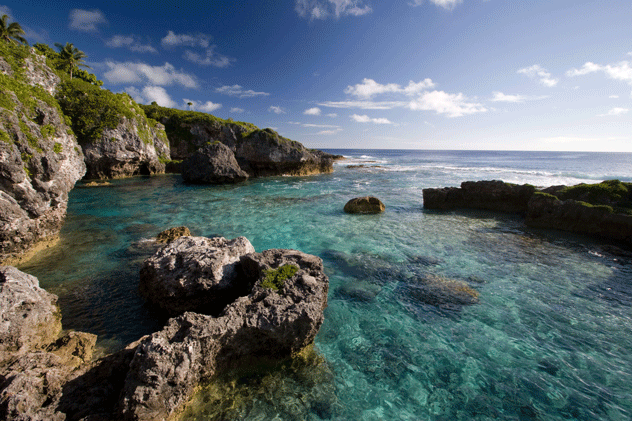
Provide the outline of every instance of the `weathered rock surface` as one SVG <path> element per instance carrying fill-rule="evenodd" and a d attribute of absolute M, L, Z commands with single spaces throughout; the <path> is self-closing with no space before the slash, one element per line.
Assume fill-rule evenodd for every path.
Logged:
<path fill-rule="evenodd" d="M 479 301 L 479 293 L 468 285 L 466 282 L 447 278 L 437 275 L 429 274 L 416 280 L 416 282 L 410 282 L 405 289 L 405 294 L 409 297 L 421 303 L 440 307 L 457 308 L 467 305 L 477 304 Z"/>
<path fill-rule="evenodd" d="M 344 209 L 345 213 L 358 214 L 376 214 L 384 212 L 385 206 L 378 198 L 369 196 L 365 197 L 356 198 L 352 199 L 345 204 Z"/>
<path fill-rule="evenodd" d="M 464 208 L 479 209 L 505 212 L 526 213 L 528 201 L 536 190 L 535 186 L 527 185 L 516 185 L 497 180 L 491 181 L 467 181 L 462 183 L 460 188 L 451 187 L 436 189 L 423 189 L 423 196 L 424 208 L 442 210 Z"/>
<path fill-rule="evenodd" d="M 57 297 L 40 288 L 38 280 L 34 277 L 9 266 L 0 266 L 0 363 L 16 355 L 35 349 L 41 349 L 55 341 L 61 330 L 61 315 L 56 305 Z"/>
<path fill-rule="evenodd" d="M 181 227 L 176 227 L 168 229 L 162 232 L 157 235 L 156 240 L 159 243 L 169 243 L 181 237 L 186 236 L 191 236 L 191 233 L 188 227 L 183 226 L 179 226 Z"/>
<path fill-rule="evenodd" d="M 298 351 L 312 342 L 323 321 L 323 311 L 327 303 L 328 280 L 323 271 L 322 261 L 317 257 L 290 250 L 269 250 L 262 253 L 251 253 L 240 258 L 245 283 L 253 285 L 249 294 L 238 298 L 217 317 L 188 312 L 170 320 L 163 330 L 155 333 L 142 341 L 136 350 L 125 384 L 121 406 L 123 419 L 132 420 L 162 419 L 171 414 L 186 401 L 200 381 L 213 375 L 217 370 L 232 366 L 241 359 L 262 356 L 271 356 L 282 358 Z M 294 275 L 284 281 L 278 290 L 263 287 L 270 271 L 292 264 L 298 268 Z"/>
<path fill-rule="evenodd" d="M 2 99 L 0 103 L 0 262 L 16 261 L 40 241 L 53 239 L 58 233 L 65 217 L 68 193 L 85 172 L 82 152 L 70 128 L 66 125 L 62 114 L 50 92 L 54 91 L 59 81 L 58 77 L 42 63 L 43 58 L 33 54 L 22 61 L 11 60 L 12 65 L 3 60 L 2 73 L 12 78 L 14 85 L 8 84 L 0 87 Z"/>
<path fill-rule="evenodd" d="M 193 155 L 183 161 L 181 169 L 182 177 L 184 181 L 189 183 L 210 184 L 220 184 L 235 183 L 247 180 L 249 176 L 246 172 L 241 169 L 237 161 L 233 152 L 229 147 L 217 141 L 198 149 Z"/>
<path fill-rule="evenodd" d="M 186 236 L 174 240 L 144 262 L 140 274 L 140 292 L 149 302 L 171 316 L 179 315 L 188 310 L 208 314 L 218 314 L 229 303 L 235 300 L 238 296 L 247 294 L 249 286 L 239 274 L 237 264 L 242 256 L 255 251 L 250 242 L 244 237 L 228 240 L 222 237 L 212 238 Z"/>

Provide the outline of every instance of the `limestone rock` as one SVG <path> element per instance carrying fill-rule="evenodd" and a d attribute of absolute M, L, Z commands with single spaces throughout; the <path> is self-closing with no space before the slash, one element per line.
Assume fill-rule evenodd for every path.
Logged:
<path fill-rule="evenodd" d="M 241 169 L 237 161 L 233 152 L 225 145 L 217 141 L 204 146 L 196 151 L 193 155 L 183 161 L 181 169 L 182 178 L 186 182 L 204 184 L 216 184 L 237 183 L 248 179 L 248 174 Z"/>
<path fill-rule="evenodd" d="M 57 297 L 40 288 L 37 278 L 20 271 L 14 267 L 0 266 L 0 362 L 18 354 L 44 347 L 55 341 L 61 329 L 61 315 L 56 305 Z"/>
<path fill-rule="evenodd" d="M 239 281 L 238 276 L 237 264 L 242 256 L 255 251 L 249 241 L 244 237 L 228 240 L 222 237 L 215 238 L 195 237 L 187 236 L 174 240 L 145 261 L 140 273 L 140 292 L 147 300 L 170 316 L 175 316 L 189 310 L 209 314 L 216 314 L 241 294 L 247 294 L 247 285 Z"/>
<path fill-rule="evenodd" d="M 412 299 L 420 303 L 441 307 L 456 308 L 467 305 L 477 304 L 479 301 L 479 293 L 468 285 L 466 282 L 447 278 L 440 276 L 430 274 L 407 284 L 403 291 L 407 298 Z"/>
<path fill-rule="evenodd" d="M 186 226 L 177 227 L 171 228 L 161 232 L 157 235 L 156 240 L 159 243 L 169 243 L 181 237 L 186 236 L 192 236 L 190 231 Z"/>
<path fill-rule="evenodd" d="M 369 196 L 365 197 L 356 198 L 352 199 L 345 204 L 344 210 L 346 213 L 357 214 L 376 214 L 384 212 L 385 206 L 378 198 Z"/>
<path fill-rule="evenodd" d="M 166 418 L 187 401 L 197 384 L 202 380 L 211 376 L 218 370 L 237 364 L 240 359 L 265 355 L 280 358 L 286 357 L 311 343 L 323 321 L 323 311 L 327 303 L 328 279 L 324 273 L 321 260 L 317 257 L 291 250 L 269 250 L 262 253 L 251 253 L 240 258 L 245 283 L 253 285 L 250 294 L 238 298 L 218 317 L 187 312 L 176 318 L 170 319 L 165 328 L 143 340 L 136 350 L 125 384 L 121 405 L 123 420 L 145 420 Z M 277 290 L 261 286 L 270 271 L 285 265 L 295 265 L 298 269 L 293 276 L 283 280 L 283 286 Z"/>

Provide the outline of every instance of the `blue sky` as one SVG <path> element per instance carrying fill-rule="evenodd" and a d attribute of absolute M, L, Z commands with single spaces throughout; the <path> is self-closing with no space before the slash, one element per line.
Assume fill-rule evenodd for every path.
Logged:
<path fill-rule="evenodd" d="M 628 0 L 389 0 L 181 1 L 144 2 L 0 1 L 0 9 L 22 25 L 30 43 L 72 43 L 88 55 L 87 62 L 109 90 L 128 93 L 138 101 L 185 109 L 191 101 L 193 109 L 273 128 L 285 136 L 311 147 L 332 148 L 446 149 L 610 151 L 632 152 L 632 2 Z"/>

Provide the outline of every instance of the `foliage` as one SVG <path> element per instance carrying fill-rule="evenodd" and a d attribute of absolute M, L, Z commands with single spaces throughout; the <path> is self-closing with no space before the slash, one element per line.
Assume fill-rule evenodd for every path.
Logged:
<path fill-rule="evenodd" d="M 5 42 L 14 43 L 19 43 L 28 44 L 26 40 L 21 35 L 25 34 L 24 30 L 21 27 L 17 22 L 8 23 L 8 15 L 4 14 L 0 19 L 0 39 Z"/>
<path fill-rule="evenodd" d="M 55 142 L 53 149 L 54 152 L 58 154 L 62 152 L 63 151 L 63 147 L 62 147 L 61 143 Z"/>
<path fill-rule="evenodd" d="M 55 126 L 48 124 L 43 126 L 39 129 L 43 137 L 46 138 L 54 136 L 56 134 L 56 130 Z"/>
<path fill-rule="evenodd" d="M 11 138 L 7 132 L 3 130 L 0 129 L 0 141 L 10 144 L 13 143 Z"/>
<path fill-rule="evenodd" d="M 284 281 L 291 278 L 296 274 L 299 269 L 296 265 L 287 264 L 282 266 L 277 269 L 268 269 L 264 271 L 265 278 L 261 283 L 261 287 L 277 290 L 281 289 L 284 285 Z"/>
<path fill-rule="evenodd" d="M 608 180 L 597 184 L 581 184 L 574 186 L 569 186 L 560 190 L 556 195 L 562 200 L 566 200 L 571 199 L 588 203 L 594 205 L 603 205 L 627 208 L 632 208 L 632 183 L 624 183 L 618 180 Z"/>
<path fill-rule="evenodd" d="M 85 53 L 77 48 L 71 43 L 67 43 L 64 45 L 57 43 L 54 45 L 59 48 L 59 57 L 62 68 L 69 72 L 71 80 L 73 76 L 73 71 L 80 66 L 82 67 L 91 68 L 85 64 L 83 59 L 87 57 Z"/>

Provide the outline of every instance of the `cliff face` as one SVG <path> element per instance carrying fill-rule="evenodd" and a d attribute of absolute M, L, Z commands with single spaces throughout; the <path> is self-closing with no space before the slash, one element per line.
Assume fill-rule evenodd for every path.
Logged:
<path fill-rule="evenodd" d="M 252 177 L 283 175 L 305 175 L 332 172 L 334 157 L 321 151 L 307 149 L 300 143 L 280 136 L 271 129 L 262 130 L 249 123 L 224 120 L 204 113 L 171 109 L 153 105 L 146 106 L 142 106 L 147 116 L 164 124 L 170 143 L 172 160 L 181 160 L 189 157 L 200 148 L 218 141 L 229 147 L 242 170 Z"/>
<path fill-rule="evenodd" d="M 127 177 L 137 175 L 150 175 L 165 172 L 165 162 L 170 160 L 169 143 L 163 126 L 154 120 L 147 118 L 141 108 L 126 94 L 116 94 L 80 80 L 72 80 L 61 85 L 57 97 L 64 113 L 70 117 L 73 128 L 84 151 L 87 170 L 86 179 L 101 179 Z"/>
<path fill-rule="evenodd" d="M 61 80 L 46 66 L 44 58 L 30 52 L 29 48 L 12 46 L 10 51 L 7 44 L 1 44 L 0 52 L 0 261 L 19 258 L 40 241 L 53 239 L 58 233 L 65 217 L 68 193 L 85 172 L 84 155 L 52 94 Z"/>

